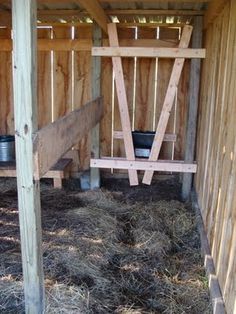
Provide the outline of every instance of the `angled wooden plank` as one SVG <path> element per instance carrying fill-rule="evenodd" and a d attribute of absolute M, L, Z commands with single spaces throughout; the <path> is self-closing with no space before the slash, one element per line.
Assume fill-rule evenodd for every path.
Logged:
<path fill-rule="evenodd" d="M 103 30 L 106 34 L 107 32 L 107 24 L 109 20 L 105 12 L 100 4 L 97 0 L 77 0 L 76 2 L 80 4 L 83 8 L 87 10 L 87 11 L 90 15 L 97 23 Z"/>
<path fill-rule="evenodd" d="M 122 57 L 137 57 L 158 58 L 205 58 L 205 49 L 198 49 L 176 48 L 169 48 L 143 47 L 92 47 L 92 56 L 108 56 L 113 57 L 117 56 Z"/>
<path fill-rule="evenodd" d="M 128 160 L 135 160 L 134 149 L 132 137 L 131 132 L 131 126 L 128 108 L 127 98 L 126 94 L 124 78 L 122 65 L 120 57 L 113 57 L 112 59 L 114 74 L 115 72 L 115 79 L 117 94 L 120 113 L 121 123 L 123 132 L 125 148 L 126 156 Z M 116 26 L 113 22 L 108 25 L 108 32 L 110 45 L 114 47 L 118 47 L 119 45 Z M 138 178 L 136 170 L 129 170 L 129 175 L 130 185 L 138 185 Z"/>
<path fill-rule="evenodd" d="M 102 97 L 88 103 L 81 108 L 76 110 L 48 125 L 35 133 L 33 145 L 34 151 L 34 159 L 36 167 L 34 173 L 34 178 L 38 180 L 56 163 L 59 158 L 63 155 L 85 135 L 101 120 L 103 114 Z"/>
<path fill-rule="evenodd" d="M 25 313 L 44 313 L 44 278 L 43 273 L 42 250 L 41 216 L 40 195 L 40 182 L 34 179 L 33 144 L 32 136 L 37 127 L 37 95 L 36 84 L 37 80 L 36 71 L 37 67 L 36 58 L 36 0 L 13 0 L 12 17 L 13 15 L 13 57 L 14 61 L 13 72 L 14 110 L 15 123 L 16 147 L 17 184 L 21 242 L 21 250 L 24 282 L 25 308 Z"/>
<path fill-rule="evenodd" d="M 182 161 L 170 161 L 166 160 L 152 161 L 148 161 L 145 159 L 137 159 L 133 161 L 130 161 L 123 158 L 103 158 L 99 159 L 91 159 L 90 164 L 91 167 L 105 168 L 110 169 L 110 168 L 117 169 L 125 169 L 146 170 L 165 171 L 170 172 L 168 171 L 177 172 L 186 172 L 195 173 L 197 169 L 197 165 L 193 163 L 189 164 Z"/>
<path fill-rule="evenodd" d="M 178 84 L 183 67 L 185 58 L 177 58 L 175 61 L 169 83 L 166 94 L 157 128 L 152 147 L 149 158 L 150 161 L 155 161 L 158 159 L 165 132 L 174 100 L 176 91 L 176 87 Z M 179 44 L 179 48 L 187 48 L 189 44 L 192 32 L 192 26 L 188 25 L 184 27 L 181 39 Z M 142 183 L 150 185 L 153 175 L 153 171 L 145 171 Z"/>
<path fill-rule="evenodd" d="M 197 120 L 198 106 L 199 96 L 200 80 L 201 60 L 191 60 L 189 92 L 188 106 L 189 104 L 188 113 L 186 137 L 185 162 L 192 162 L 194 159 L 195 148 L 196 136 Z M 194 22 L 193 34 L 192 39 L 192 45 L 194 48 L 198 48 L 202 46 L 202 29 L 203 31 L 202 24 L 202 17 L 195 17 Z M 190 196 L 192 185 L 192 180 L 193 176 L 190 174 L 184 174 L 182 182 L 182 198 L 186 201 Z"/>

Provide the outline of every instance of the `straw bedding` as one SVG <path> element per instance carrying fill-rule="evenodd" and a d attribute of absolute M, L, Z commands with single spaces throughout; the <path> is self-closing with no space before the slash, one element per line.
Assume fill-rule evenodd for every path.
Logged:
<path fill-rule="evenodd" d="M 130 188 L 124 184 L 108 182 L 105 187 L 97 191 L 79 192 L 75 189 L 55 190 L 46 184 L 42 184 L 42 205 L 43 251 L 46 293 L 46 313 L 117 313 L 128 314 L 151 313 L 212 313 L 200 249 L 199 236 L 197 232 L 195 215 L 189 206 L 178 201 L 174 185 L 166 185 L 166 191 L 158 194 L 166 183 L 160 183 L 148 190 L 146 187 Z M 0 180 L 0 313 L 24 313 L 19 231 L 15 180 Z M 172 200 L 166 201 L 171 196 Z"/>

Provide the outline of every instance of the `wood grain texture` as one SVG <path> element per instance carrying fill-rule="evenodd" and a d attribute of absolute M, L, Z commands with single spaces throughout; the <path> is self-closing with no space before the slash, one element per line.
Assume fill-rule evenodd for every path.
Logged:
<path fill-rule="evenodd" d="M 36 83 L 37 79 L 36 64 L 37 57 L 36 40 L 36 17 L 37 13 L 35 0 L 22 0 L 24 1 L 13 0 L 13 32 L 14 36 L 13 41 L 13 55 L 14 63 L 13 70 L 14 92 L 14 108 L 16 141 L 17 186 L 21 244 L 21 250 L 24 285 L 25 309 L 25 313 L 43 313 L 45 305 L 44 282 L 42 252 L 41 210 L 40 199 L 40 186 L 39 181 L 34 180 L 33 143 L 33 133 L 37 128 L 37 96 Z"/>
<path fill-rule="evenodd" d="M 55 51 L 53 54 L 53 77 L 54 75 L 53 82 L 54 83 L 53 90 L 53 119 L 54 121 L 60 117 L 71 111 L 72 107 L 72 56 L 71 52 L 64 52 Z M 59 38 L 57 39 L 66 38 L 71 38 L 71 27 L 66 28 L 62 27 L 53 27 L 53 38 Z"/>
<path fill-rule="evenodd" d="M 165 171 L 180 172 L 188 172 L 195 173 L 197 169 L 197 168 L 196 164 L 188 164 L 181 161 L 165 161 L 161 160 L 157 161 L 147 161 L 147 159 L 141 160 L 140 158 L 133 161 L 130 161 L 126 159 L 122 158 L 108 158 L 94 159 L 92 158 L 90 162 L 90 167 L 121 169 L 125 169 L 130 170 L 128 169 L 143 170 L 149 170 L 151 169 L 157 171 L 162 171 L 167 172 Z"/>
<path fill-rule="evenodd" d="M 163 139 L 166 129 L 168 121 L 170 116 L 170 112 L 173 106 L 174 99 L 176 94 L 176 88 L 178 85 L 180 77 L 183 67 L 184 63 L 184 59 L 180 58 L 177 58 L 174 63 L 174 64 L 170 79 L 165 98 L 157 127 L 156 133 L 151 150 L 149 158 L 150 161 L 154 161 L 158 159 Z M 189 44 L 191 36 L 192 30 L 192 26 L 186 25 L 183 30 L 181 37 L 180 44 L 179 42 L 179 47 L 183 48 L 187 48 Z M 146 184 L 150 184 L 153 176 L 153 171 L 145 171 L 142 183 Z"/>
<path fill-rule="evenodd" d="M 76 109 L 81 107 L 85 103 L 91 100 L 92 98 L 91 73 L 92 69 L 92 61 L 91 52 L 87 52 L 81 51 L 79 52 L 75 51 L 74 54 L 74 103 L 73 105 Z M 91 137 L 90 133 L 84 136 L 78 144 L 76 148 L 79 158 L 79 169 L 83 171 L 89 169 L 90 157 L 91 153 L 90 149 L 91 145 Z M 75 38 L 81 40 L 92 39 L 92 29 L 89 25 L 88 27 L 75 27 Z"/>
<path fill-rule="evenodd" d="M 12 85 L 12 59 L 11 52 L 0 52 L 0 109 L 0 134 L 14 134 L 14 130 L 13 109 Z M 11 30 L 3 27 L 0 31 L 0 38 L 7 39 L 11 37 Z"/>
<path fill-rule="evenodd" d="M 126 93 L 128 104 L 129 115 L 131 120 L 131 126 L 132 124 L 133 107 L 134 87 L 134 58 L 122 58 L 122 63 L 125 83 Z M 122 128 L 121 125 L 120 113 L 119 108 L 116 90 L 115 89 L 114 98 L 114 130 L 119 130 Z M 135 37 L 135 30 L 132 28 L 125 29 L 123 28 L 118 28 L 118 33 L 119 43 L 121 39 L 134 39 Z M 125 156 L 124 142 L 115 140 L 114 142 L 113 151 L 113 155 L 118 157 Z"/>
<path fill-rule="evenodd" d="M 47 52 L 38 51 L 37 58 L 37 65 L 38 63 L 37 72 L 37 87 L 38 109 L 38 124 L 39 128 L 43 127 L 52 121 L 52 91 L 51 86 L 52 88 L 51 72 L 52 68 L 51 59 L 51 54 L 49 51 Z M 40 28 L 37 32 L 37 36 L 39 39 L 46 38 L 50 38 L 51 34 L 51 30 L 47 28 Z"/>
<path fill-rule="evenodd" d="M 137 68 L 136 87 L 135 110 L 135 130 L 148 131 L 153 131 L 153 121 L 155 101 L 155 77 L 156 61 L 155 59 L 137 58 Z M 157 29 L 148 29 L 138 28 L 138 38 L 141 39 L 145 38 L 152 39 L 157 38 Z"/>
<path fill-rule="evenodd" d="M 79 109 L 75 110 L 72 112 L 41 129 L 35 133 L 33 145 L 34 155 L 34 160 L 36 167 L 34 174 L 35 179 L 39 180 L 67 151 L 80 140 L 101 120 L 103 113 L 102 98 L 98 98 L 86 104 Z"/>
<path fill-rule="evenodd" d="M 92 97 L 95 98 L 101 96 L 101 57 L 93 57 L 92 60 L 92 72 L 91 76 L 92 76 L 91 80 L 92 80 L 91 84 L 92 90 Z M 100 156 L 100 123 L 99 123 L 92 129 L 91 134 L 91 158 L 99 158 Z M 90 189 L 95 189 L 100 188 L 101 185 L 100 170 L 101 169 L 95 168 L 91 169 L 90 170 Z M 102 29 L 95 23 L 94 22 L 93 29 L 93 45 L 96 46 L 101 46 L 102 42 Z"/>
<path fill-rule="evenodd" d="M 236 34 L 236 26 L 235 22 L 236 10 L 236 5 L 235 1 L 229 1 L 224 8 L 214 20 L 212 24 L 208 26 L 205 43 L 208 54 L 203 67 L 201 90 L 197 150 L 198 172 L 196 176 L 195 183 L 198 195 L 198 200 L 202 211 L 202 215 L 211 249 L 211 253 L 215 264 L 216 272 L 225 303 L 227 313 L 234 313 L 236 310 L 236 248 L 235 244 L 236 234 L 236 209 L 235 205 L 236 195 L 236 175 L 235 171 L 236 163 L 235 154 L 236 144 L 235 140 L 236 136 L 235 122 L 236 108 L 236 60 L 235 56 Z"/>
<path fill-rule="evenodd" d="M 134 155 L 134 148 L 132 139 L 131 128 L 131 123 L 129 109 L 127 94 L 126 89 L 123 69 L 122 62 L 120 57 L 112 57 L 112 61 L 115 80 L 116 91 L 117 95 L 119 108 L 121 124 L 124 137 L 125 153 L 127 160 L 134 160 L 135 156 Z M 116 25 L 113 23 L 108 24 L 108 33 L 110 46 L 114 47 L 119 46 L 119 42 L 118 37 Z M 130 185 L 138 185 L 138 178 L 136 170 L 130 169 L 132 170 L 128 170 L 129 175 L 129 179 Z"/>
<path fill-rule="evenodd" d="M 190 74 L 190 82 L 188 106 L 188 114 L 186 132 L 186 137 L 185 160 L 187 162 L 193 162 L 195 157 L 195 150 L 196 136 L 197 122 L 198 106 L 199 100 L 200 78 L 201 64 L 200 60 L 192 59 L 191 61 Z M 202 42 L 203 22 L 202 17 L 195 17 L 194 22 L 194 26 L 192 40 L 192 47 L 199 48 L 202 46 Z M 192 182 L 193 178 L 191 174 L 184 174 L 182 182 L 182 197 L 185 201 L 189 199 L 191 195 Z"/>

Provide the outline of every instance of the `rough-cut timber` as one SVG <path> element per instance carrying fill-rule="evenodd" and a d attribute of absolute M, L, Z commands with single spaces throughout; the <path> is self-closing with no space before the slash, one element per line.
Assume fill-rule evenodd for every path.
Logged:
<path fill-rule="evenodd" d="M 124 169 L 147 170 L 161 171 L 168 172 L 168 171 L 175 172 L 186 172 L 195 173 L 197 169 L 197 165 L 195 164 L 189 164 L 185 163 L 182 161 L 171 161 L 165 160 L 153 161 L 155 162 L 145 160 L 137 159 L 133 161 L 129 161 L 125 159 L 119 158 L 103 158 L 101 159 L 91 159 L 90 166 L 93 167 L 103 168 Z"/>
<path fill-rule="evenodd" d="M 205 45 L 207 52 L 207 58 L 204 60 L 200 95 L 197 144 L 197 155 L 198 171 L 195 180 L 198 201 L 211 250 L 211 254 L 214 261 L 216 273 L 223 296 L 227 314 L 233 314 L 236 310 L 236 198 L 236 130 L 235 126 L 236 108 L 236 25 L 235 21 L 236 13 L 236 2 L 233 0 L 228 2 L 219 15 L 212 24 L 208 26 L 205 39 Z"/>
<path fill-rule="evenodd" d="M 101 94 L 101 57 L 93 57 L 92 62 L 92 97 L 95 98 L 100 96 Z M 91 134 L 91 157 L 94 158 L 99 158 L 100 150 L 100 124 L 98 124 L 92 129 Z M 90 170 L 90 188 L 92 189 L 99 188 L 100 186 L 100 173 L 98 168 L 94 168 Z M 96 24 L 95 23 L 93 30 L 93 46 L 97 46 L 101 45 L 102 37 L 102 31 L 100 27 Z"/>
<path fill-rule="evenodd" d="M 125 149 L 127 159 L 131 161 L 135 159 L 134 150 L 131 132 L 131 126 L 129 113 L 124 78 L 122 65 L 120 57 L 113 57 L 112 60 L 115 77 L 116 88 L 118 100 L 121 121 L 124 139 Z M 111 23 L 108 26 L 109 41 L 111 46 L 115 46 L 115 47 L 119 46 L 116 25 Z M 129 179 L 131 185 L 138 185 L 138 178 L 136 170 L 129 170 Z"/>
<path fill-rule="evenodd" d="M 44 309 L 44 291 L 43 276 L 42 253 L 41 226 L 40 189 L 39 181 L 34 179 L 33 145 L 32 134 L 37 128 L 37 114 L 36 71 L 36 0 L 13 0 L 13 40 L 14 74 L 13 78 L 14 84 L 13 88 L 14 92 L 14 105 L 16 145 L 17 180 L 21 243 L 22 259 L 24 282 L 25 304 L 25 309 L 26 313 L 43 313 Z"/>
<path fill-rule="evenodd" d="M 197 120 L 198 108 L 199 97 L 200 79 L 201 61 L 196 59 L 191 60 L 190 76 L 189 99 L 188 103 L 189 103 L 187 123 L 186 145 L 185 156 L 185 162 L 193 162 L 194 160 L 196 137 Z M 200 48 L 202 44 L 202 17 L 194 17 L 194 24 L 192 40 L 192 48 Z M 191 189 L 192 185 L 192 174 L 183 174 L 182 191 L 182 196 L 183 200 L 187 200 L 190 196 Z"/>
<path fill-rule="evenodd" d="M 205 49 L 175 48 L 168 48 L 140 47 L 92 47 L 92 56 L 99 56 L 122 57 L 137 57 L 158 58 L 205 58 Z"/>
<path fill-rule="evenodd" d="M 102 98 L 99 98 L 85 105 L 80 109 L 74 111 L 63 117 L 43 128 L 35 133 L 33 145 L 34 149 L 34 157 L 35 167 L 34 178 L 37 179 L 41 178 L 57 161 L 63 155 L 84 136 L 101 120 L 103 113 Z"/>

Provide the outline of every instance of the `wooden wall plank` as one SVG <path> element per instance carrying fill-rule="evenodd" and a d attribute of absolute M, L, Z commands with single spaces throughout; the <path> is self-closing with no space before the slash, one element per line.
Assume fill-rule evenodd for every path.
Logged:
<path fill-rule="evenodd" d="M 72 107 L 72 56 L 71 52 L 59 52 L 57 51 L 53 53 L 54 55 L 53 73 L 54 77 L 53 95 L 53 121 L 60 117 L 71 111 Z M 71 27 L 53 27 L 53 38 L 59 38 L 57 39 L 66 38 L 71 38 Z"/>
<path fill-rule="evenodd" d="M 38 124 L 39 128 L 43 127 L 52 121 L 52 77 L 51 72 L 52 68 L 51 61 L 51 51 L 46 52 L 38 51 L 37 58 L 38 67 L 37 68 L 37 86 L 38 108 Z M 39 28 L 37 32 L 38 39 L 50 39 L 51 35 L 51 28 Z"/>
<path fill-rule="evenodd" d="M 154 131 L 153 122 L 155 102 L 155 77 L 156 63 L 156 59 L 152 58 L 137 58 L 137 68 L 136 87 L 135 110 L 135 121 L 134 125 L 135 130 L 146 131 Z M 139 39 L 147 38 L 149 39 L 153 39 L 157 38 L 157 28 L 148 29 L 138 28 L 137 33 Z"/>
<path fill-rule="evenodd" d="M 86 52 L 80 51 L 82 52 L 74 52 L 74 108 L 79 108 L 85 103 L 91 100 L 92 96 L 91 91 L 92 91 L 91 82 L 91 71 L 92 61 L 91 52 Z M 85 170 L 89 169 L 90 165 L 90 154 L 91 140 L 91 136 L 92 135 L 88 134 L 81 140 L 76 148 L 79 154 L 79 170 Z M 92 29 L 89 25 L 88 27 L 75 27 L 75 39 L 92 39 Z"/>
<path fill-rule="evenodd" d="M 236 309 L 236 288 L 235 284 L 236 280 L 236 251 L 235 247 L 236 231 L 236 209 L 235 205 L 236 195 L 236 150 L 236 131 L 235 127 L 236 105 L 236 27 L 235 21 L 236 11 L 236 5 L 235 1 L 229 1 L 212 24 L 208 27 L 205 40 L 206 47 L 208 54 L 203 67 L 200 102 L 198 135 L 197 152 L 198 172 L 195 179 L 196 188 L 204 222 L 211 248 L 211 253 L 214 260 L 216 271 L 226 307 L 227 313 L 233 313 Z"/>
<path fill-rule="evenodd" d="M 0 134 L 14 134 L 14 130 L 13 109 L 12 84 L 12 57 L 11 52 L 0 52 L 0 109 L 1 107 L 0 114 Z M 11 30 L 6 28 L 0 28 L 0 39 L 6 39 L 11 38 Z"/>

